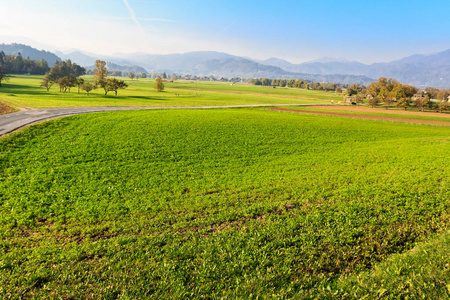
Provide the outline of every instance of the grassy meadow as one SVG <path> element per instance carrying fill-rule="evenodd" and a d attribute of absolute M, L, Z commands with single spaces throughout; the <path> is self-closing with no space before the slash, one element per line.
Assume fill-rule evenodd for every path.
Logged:
<path fill-rule="evenodd" d="M 99 88 L 91 92 L 89 98 L 83 90 L 78 94 L 78 87 L 72 88 L 70 92 L 60 93 L 58 84 L 53 85 L 48 93 L 45 88 L 39 86 L 43 76 L 36 76 L 14 75 L 9 80 L 0 90 L 0 99 L 15 106 L 38 108 L 63 107 L 125 106 L 205 106 L 267 104 L 292 104 L 315 103 L 329 103 L 333 100 L 342 100 L 342 95 L 331 92 L 323 92 L 286 88 L 259 87 L 247 84 L 237 83 L 232 85 L 228 82 L 199 82 L 182 80 L 165 83 L 165 91 L 161 92 L 154 91 L 154 79 L 144 79 L 132 80 L 128 78 L 119 78 L 126 81 L 129 87 L 123 90 L 119 90 L 116 97 L 112 91 L 105 96 L 103 89 Z M 92 76 L 83 76 L 88 82 L 93 80 Z"/>
<path fill-rule="evenodd" d="M 450 128 L 392 123 L 312 115 L 291 114 L 263 109 L 222 109 L 218 110 L 169 110 L 96 113 L 63 118 L 34 125 L 0 139 L 0 296 L 6 299 L 30 298 L 145 299 L 220 298 L 378 299 L 382 297 L 408 299 L 426 298 L 445 299 L 450 296 L 450 201 L 448 157 L 450 152 Z M 210 100 L 207 83 L 202 84 L 203 91 L 195 102 L 228 102 L 228 96 L 240 104 L 271 99 L 283 103 L 291 99 L 269 96 L 241 98 L 233 86 L 222 84 L 223 93 L 212 88 Z M 76 95 L 71 103 L 56 91 L 41 98 L 39 93 L 30 99 L 16 91 L 10 90 L 21 104 L 36 107 L 67 105 L 83 105 L 84 98 Z M 169 97 L 163 100 L 138 99 L 140 85 L 145 86 L 146 81 L 140 81 L 121 92 L 114 103 L 140 105 L 163 101 L 174 104 L 184 100 L 172 98 L 173 92 L 163 93 Z M 97 105 L 106 105 L 116 97 L 93 96 Z M 194 92 L 194 84 L 180 84 L 180 95 Z M 276 95 L 289 95 L 292 91 L 279 89 Z M 259 93 L 257 88 L 248 86 L 244 89 Z"/>

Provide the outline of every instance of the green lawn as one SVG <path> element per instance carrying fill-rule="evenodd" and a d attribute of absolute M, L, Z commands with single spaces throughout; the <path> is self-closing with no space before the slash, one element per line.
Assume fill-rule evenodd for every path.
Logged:
<path fill-rule="evenodd" d="M 449 249 L 447 232 L 450 224 L 450 170 L 447 166 L 450 149 L 450 129 L 446 128 L 285 113 L 256 109 L 132 111 L 88 114 L 59 119 L 35 125 L 0 139 L 0 298 L 101 298 L 113 299 L 222 298 L 363 298 L 376 299 L 380 296 L 412 298 L 439 294 L 445 299 L 450 280 L 449 258 L 438 251 L 430 252 L 431 248 Z M 432 260 L 422 265 L 428 256 Z"/>
<path fill-rule="evenodd" d="M 0 89 L 0 99 L 12 104 L 35 108 L 64 107 L 121 106 L 190 106 L 215 105 L 276 104 L 329 103 L 333 100 L 342 99 L 342 95 L 337 95 L 333 93 L 286 88 L 258 87 L 251 85 L 238 83 L 233 85 L 229 83 L 215 82 L 196 82 L 183 80 L 165 83 L 165 92 L 158 92 L 154 90 L 154 80 L 148 79 L 131 80 L 127 78 L 123 78 L 129 86 L 126 90 L 118 90 L 118 97 L 112 91 L 105 97 L 103 89 L 98 89 L 91 92 L 89 97 L 82 91 L 78 94 L 77 88 L 72 88 L 70 92 L 60 93 L 58 85 L 53 85 L 48 93 L 45 88 L 39 86 L 43 76 L 26 76 L 18 75 L 10 78 Z M 85 76 L 86 81 L 93 81 L 92 76 Z"/>

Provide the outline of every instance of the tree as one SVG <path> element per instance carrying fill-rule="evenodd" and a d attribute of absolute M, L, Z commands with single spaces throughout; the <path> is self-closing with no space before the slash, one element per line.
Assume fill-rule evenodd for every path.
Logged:
<path fill-rule="evenodd" d="M 130 72 L 128 75 L 129 78 L 133 80 L 134 80 L 135 77 L 136 79 L 136 74 L 134 72 Z"/>
<path fill-rule="evenodd" d="M 48 78 L 47 74 L 46 76 L 44 76 L 43 80 L 40 85 L 41 87 L 45 87 L 47 91 L 48 92 L 51 87 L 54 83 L 54 81 L 52 81 Z"/>
<path fill-rule="evenodd" d="M 439 90 L 435 88 L 431 88 L 429 87 L 425 89 L 425 93 L 429 95 L 430 97 L 430 99 L 437 99 L 437 95 L 439 91 Z"/>
<path fill-rule="evenodd" d="M 0 62 L 0 86 L 1 88 L 1 83 L 7 79 L 8 75 L 6 67 L 5 67 L 1 61 Z"/>
<path fill-rule="evenodd" d="M 440 113 L 441 113 L 449 108 L 449 107 L 448 103 L 449 104 L 447 100 L 441 100 L 437 105 L 437 107 Z"/>
<path fill-rule="evenodd" d="M 96 88 L 96 86 L 91 83 L 87 82 L 84 82 L 86 83 L 83 83 L 81 87 L 82 89 L 82 90 L 86 91 L 87 96 L 89 96 L 89 92 Z"/>
<path fill-rule="evenodd" d="M 445 101 L 449 100 L 450 92 L 450 90 L 439 90 L 441 91 L 437 92 L 436 98 L 439 100 L 445 100 Z"/>
<path fill-rule="evenodd" d="M 95 84 L 101 86 L 103 89 L 106 85 L 106 80 L 108 73 L 106 66 L 106 62 L 101 60 L 96 60 L 95 65 L 96 69 L 94 73 L 94 82 Z"/>
<path fill-rule="evenodd" d="M 405 111 L 406 111 L 410 104 L 410 100 L 407 98 L 400 98 L 397 103 L 397 106 L 402 107 L 403 107 Z"/>
<path fill-rule="evenodd" d="M 294 86 L 297 88 L 301 88 L 303 84 L 303 81 L 299 79 L 296 79 L 295 82 Z"/>
<path fill-rule="evenodd" d="M 140 78 L 147 78 L 147 74 L 145 72 L 141 72 L 140 74 Z"/>
<path fill-rule="evenodd" d="M 403 98 L 405 98 L 409 100 L 417 93 L 417 88 L 414 87 L 409 85 L 405 85 L 398 83 L 394 88 L 392 91 L 393 97 L 398 101 Z"/>
<path fill-rule="evenodd" d="M 57 83 L 60 87 L 60 92 L 69 90 L 70 93 L 70 88 L 76 86 L 77 84 L 78 77 L 86 73 L 86 69 L 70 61 L 72 60 L 66 60 L 61 62 L 60 61 L 56 61 L 53 67 L 45 74 L 44 79 L 41 84 L 41 86 L 47 87 L 47 92 L 52 84 Z"/>
<path fill-rule="evenodd" d="M 60 91 L 66 92 L 68 90 L 70 93 L 70 88 L 73 87 L 75 87 L 77 84 L 77 79 L 72 77 L 66 76 L 63 77 L 58 79 L 57 82 L 60 87 Z"/>
<path fill-rule="evenodd" d="M 423 103 L 424 108 L 426 105 L 429 109 L 433 109 L 434 103 L 431 98 L 429 94 L 425 94 L 424 98 L 423 99 L 424 105 Z"/>
<path fill-rule="evenodd" d="M 83 78 L 79 78 L 77 79 L 78 93 L 80 93 L 80 89 L 84 83 L 85 82 Z"/>
<path fill-rule="evenodd" d="M 350 87 L 346 89 L 346 95 L 348 96 L 352 96 L 357 94 L 357 90 L 356 90 L 351 87 Z"/>
<path fill-rule="evenodd" d="M 336 84 L 334 83 L 330 83 L 326 85 L 325 88 L 326 91 L 335 91 L 336 89 Z"/>
<path fill-rule="evenodd" d="M 423 112 L 426 105 L 427 107 L 429 100 L 429 98 L 423 97 L 421 98 L 417 98 L 414 103 L 417 108 L 421 111 Z"/>
<path fill-rule="evenodd" d="M 373 108 L 379 104 L 379 99 L 376 97 L 371 97 L 373 98 L 369 99 L 369 103 L 372 107 Z"/>
<path fill-rule="evenodd" d="M 155 91 L 156 89 L 159 93 L 160 92 L 164 90 L 164 85 L 162 80 L 161 77 L 158 76 L 155 81 L 155 87 L 154 85 Z"/>
<path fill-rule="evenodd" d="M 114 91 L 115 95 L 116 97 L 118 89 L 124 89 L 129 86 L 122 80 L 118 80 L 115 78 L 111 79 L 107 79 L 107 83 L 108 91 Z"/>
<path fill-rule="evenodd" d="M 114 76 L 118 76 L 119 77 L 123 75 L 121 71 L 119 70 L 115 70 L 111 72 L 110 71 L 110 75 Z"/>
<path fill-rule="evenodd" d="M 261 84 L 264 86 L 269 86 L 271 82 L 270 79 L 266 78 L 261 78 Z"/>

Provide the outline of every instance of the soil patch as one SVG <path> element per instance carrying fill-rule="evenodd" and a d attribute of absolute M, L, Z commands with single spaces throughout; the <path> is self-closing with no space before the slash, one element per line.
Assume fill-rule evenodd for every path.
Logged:
<path fill-rule="evenodd" d="M 362 119 L 380 120 L 384 121 L 399 122 L 417 124 L 423 124 L 439 126 L 450 126 L 450 121 L 434 121 L 430 120 L 408 119 L 389 117 L 377 116 L 359 115 L 355 114 L 332 112 L 314 111 L 296 110 L 296 109 L 278 108 L 274 107 L 269 110 L 289 112 L 293 113 L 312 114 L 318 115 L 337 116 L 353 118 Z M 329 106 L 321 108 L 334 109 L 341 106 Z M 374 112 L 364 108 L 358 111 L 370 112 Z M 396 114 L 402 111 L 392 111 Z M 432 116 L 436 116 L 435 114 L 427 114 Z M 375 112 L 379 112 L 381 111 L 375 109 Z M 414 114 L 418 114 L 413 112 L 409 112 L 409 113 Z M 315 106 L 315 108 L 320 108 L 320 106 Z M 351 110 L 350 108 L 346 110 Z M 405 112 L 402 113 L 408 113 L 408 112 Z M 423 115 L 422 113 L 419 115 Z"/>
<path fill-rule="evenodd" d="M 323 109 L 327 109 L 347 111 L 360 112 L 378 113 L 389 114 L 415 115 L 426 116 L 436 117 L 449 118 L 450 120 L 450 114 L 445 113 L 427 112 L 409 111 L 393 109 L 394 108 L 388 109 L 373 108 L 365 106 L 349 106 L 351 105 L 346 106 L 342 105 L 324 106 L 314 106 L 314 108 Z"/>
<path fill-rule="evenodd" d="M 0 115 L 3 114 L 10 113 L 15 111 L 15 109 L 1 102 L 0 103 Z"/>

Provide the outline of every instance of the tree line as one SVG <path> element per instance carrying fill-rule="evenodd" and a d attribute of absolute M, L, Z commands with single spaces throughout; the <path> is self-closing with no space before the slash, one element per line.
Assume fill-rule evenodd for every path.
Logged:
<path fill-rule="evenodd" d="M 339 93 L 343 92 L 345 88 L 352 86 L 347 84 L 331 83 L 326 83 L 316 82 L 308 80 L 296 79 L 279 79 L 261 78 L 256 79 L 250 79 L 248 82 L 249 84 L 265 86 L 298 88 L 310 90 L 329 91 L 335 91 Z M 355 88 L 353 89 L 359 89 L 363 86 L 354 84 Z"/>
<path fill-rule="evenodd" d="M 369 99 L 369 104 L 373 107 L 383 102 L 387 108 L 394 104 L 405 109 L 413 105 L 423 112 L 425 108 L 439 111 L 440 112 L 450 110 L 449 100 L 450 94 L 450 90 L 442 90 L 434 88 L 428 88 L 419 91 L 416 87 L 401 83 L 391 78 L 380 77 L 377 82 L 372 82 L 365 90 L 361 91 L 365 98 Z"/>
<path fill-rule="evenodd" d="M 450 90 L 442 90 L 435 88 L 427 88 L 420 90 L 413 86 L 401 83 L 391 78 L 380 77 L 378 81 L 370 83 L 369 85 L 353 84 L 323 83 L 299 79 L 277 79 L 263 78 L 251 79 L 247 82 L 254 85 L 280 87 L 298 88 L 310 90 L 329 91 L 333 91 L 344 95 L 350 97 L 352 102 L 363 102 L 363 99 L 367 99 L 369 104 L 374 107 L 383 103 L 388 108 L 392 105 L 406 109 L 411 106 L 415 106 L 422 111 L 426 108 L 439 111 L 439 112 L 450 110 Z"/>
<path fill-rule="evenodd" d="M 0 87 L 2 82 L 8 77 L 8 74 L 25 74 L 42 75 L 49 71 L 49 67 L 47 62 L 43 59 L 39 61 L 37 60 L 32 60 L 29 58 L 24 59 L 19 51 L 18 56 L 11 55 L 7 55 L 2 51 L 0 51 Z"/>
<path fill-rule="evenodd" d="M 32 60 L 28 57 L 29 58 L 23 58 L 20 51 L 17 56 L 11 55 L 7 55 L 2 51 L 0 51 L 0 63 L 5 70 L 9 74 L 22 74 L 43 75 L 50 70 L 47 61 L 43 59 L 39 60 Z"/>
<path fill-rule="evenodd" d="M 59 62 L 61 61 L 56 61 L 53 67 L 45 74 L 43 79 L 41 83 L 41 86 L 46 88 L 48 92 L 52 85 L 58 84 L 61 92 L 70 91 L 71 88 L 77 86 L 79 90 L 84 81 L 80 76 L 85 75 L 86 71 L 84 68 L 75 63 L 72 63 L 70 59 Z"/>
<path fill-rule="evenodd" d="M 53 67 L 46 73 L 41 83 L 41 86 L 46 88 L 48 92 L 54 84 L 58 84 L 61 92 L 70 92 L 70 89 L 77 86 L 79 94 L 80 89 L 85 91 L 88 97 L 91 91 L 99 87 L 104 89 L 106 96 L 108 92 L 112 91 L 117 95 L 118 90 L 126 88 L 128 85 L 123 80 L 119 80 L 115 78 L 108 78 L 108 72 L 106 68 L 106 61 L 97 60 L 95 63 L 96 69 L 94 73 L 94 83 L 86 82 L 83 78 L 79 77 L 86 74 L 86 69 L 68 59 L 61 62 L 57 61 Z"/>

